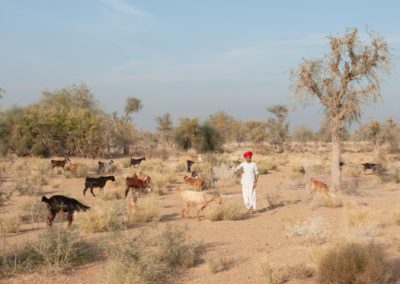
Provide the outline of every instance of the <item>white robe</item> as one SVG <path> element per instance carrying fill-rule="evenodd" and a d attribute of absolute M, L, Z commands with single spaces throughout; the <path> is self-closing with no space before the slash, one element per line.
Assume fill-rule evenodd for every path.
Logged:
<path fill-rule="evenodd" d="M 255 162 L 243 162 L 237 167 L 237 171 L 238 170 L 242 169 L 243 171 L 241 181 L 244 204 L 247 209 L 251 209 L 251 207 L 254 211 L 256 208 L 256 192 L 254 186 L 254 182 L 257 175 L 259 174 L 257 166 Z"/>

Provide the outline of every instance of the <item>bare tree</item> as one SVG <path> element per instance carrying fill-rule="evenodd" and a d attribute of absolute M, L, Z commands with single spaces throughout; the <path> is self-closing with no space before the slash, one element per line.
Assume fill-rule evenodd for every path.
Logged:
<path fill-rule="evenodd" d="M 159 116 L 155 119 L 157 126 L 157 130 L 158 130 L 163 141 L 169 146 L 171 144 L 173 136 L 173 124 L 171 116 L 172 115 L 168 112 L 163 115 L 164 116 Z"/>
<path fill-rule="evenodd" d="M 280 152 L 282 151 L 282 145 L 287 139 L 288 135 L 288 131 L 289 125 L 287 117 L 288 113 L 288 108 L 284 105 L 274 105 L 267 108 L 267 111 L 273 114 L 275 117 L 268 119 L 266 125 L 268 132 L 268 139 L 271 144 Z"/>
<path fill-rule="evenodd" d="M 342 35 L 333 36 L 329 37 L 330 51 L 323 59 L 305 59 L 297 68 L 292 70 L 293 92 L 306 100 L 315 96 L 324 107 L 330 123 L 332 146 L 331 175 L 331 185 L 334 190 L 340 189 L 341 173 L 339 165 L 341 153 L 341 133 L 346 124 L 359 119 L 362 113 L 362 106 L 381 97 L 380 79 L 382 75 L 389 73 L 390 63 L 390 55 L 387 42 L 377 34 L 368 33 L 369 42 L 362 42 L 359 37 L 357 29 L 353 28 L 348 30 Z"/>

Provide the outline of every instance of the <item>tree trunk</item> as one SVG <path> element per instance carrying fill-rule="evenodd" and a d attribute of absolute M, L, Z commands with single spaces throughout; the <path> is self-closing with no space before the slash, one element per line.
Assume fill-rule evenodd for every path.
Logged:
<path fill-rule="evenodd" d="M 341 144 L 340 137 L 339 133 L 332 133 L 332 150 L 331 171 L 331 187 L 333 191 L 337 191 L 340 189 L 341 179 L 340 161 L 341 153 Z"/>

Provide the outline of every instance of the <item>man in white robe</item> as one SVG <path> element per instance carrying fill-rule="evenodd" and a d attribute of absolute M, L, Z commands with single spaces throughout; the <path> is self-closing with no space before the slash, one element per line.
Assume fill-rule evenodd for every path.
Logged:
<path fill-rule="evenodd" d="M 258 176 L 259 174 L 257 166 L 255 162 L 252 162 L 252 152 L 245 152 L 243 156 L 247 160 L 240 164 L 236 169 L 237 171 L 241 171 L 242 175 L 241 179 L 243 198 L 245 207 L 249 210 L 247 212 L 248 214 L 252 213 L 253 215 L 256 208 L 256 188 Z"/>

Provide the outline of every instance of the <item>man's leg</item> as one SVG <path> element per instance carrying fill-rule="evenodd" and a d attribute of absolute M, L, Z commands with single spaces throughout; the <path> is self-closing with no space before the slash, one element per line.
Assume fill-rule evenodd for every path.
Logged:
<path fill-rule="evenodd" d="M 248 189 L 244 186 L 243 185 L 242 190 L 244 204 L 247 209 L 250 209 Z"/>
<path fill-rule="evenodd" d="M 253 187 L 250 192 L 250 202 L 252 210 L 254 210 L 255 212 L 256 208 L 256 191 Z"/>

